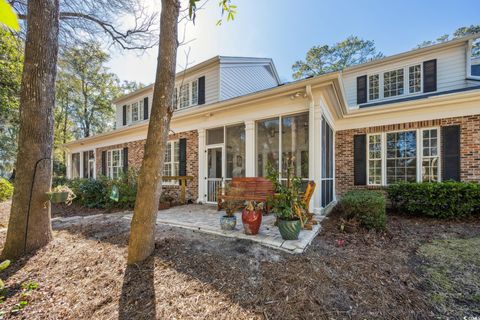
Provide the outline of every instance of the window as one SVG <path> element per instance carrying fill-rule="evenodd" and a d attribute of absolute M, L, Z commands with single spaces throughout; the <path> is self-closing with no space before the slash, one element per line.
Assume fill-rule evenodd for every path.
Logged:
<path fill-rule="evenodd" d="M 404 93 L 404 69 L 399 69 L 383 73 L 383 78 L 384 82 L 383 87 L 384 97 L 386 98 L 401 95 Z"/>
<path fill-rule="evenodd" d="M 111 150 L 107 150 L 107 176 L 112 179 L 115 179 L 119 177 L 123 170 L 123 154 L 122 149 L 115 149 Z"/>
<path fill-rule="evenodd" d="M 414 130 L 372 134 L 368 136 L 367 157 L 367 180 L 369 185 L 381 185 L 403 182 L 440 181 L 440 176 L 439 171 L 440 151 L 439 147 L 440 143 L 439 132 L 439 128 L 430 128 Z"/>
<path fill-rule="evenodd" d="M 139 119 L 139 106 L 138 102 L 136 102 L 131 105 L 131 114 L 132 112 L 131 119 L 132 123 L 135 122 L 137 122 Z"/>
<path fill-rule="evenodd" d="M 189 90 L 189 83 L 185 83 L 187 84 L 183 84 L 180 88 L 180 98 L 179 96 L 180 104 L 180 109 L 188 107 L 190 105 Z"/>
<path fill-rule="evenodd" d="M 79 178 L 80 176 L 80 153 L 73 153 L 71 156 L 72 163 L 71 170 L 71 178 Z"/>
<path fill-rule="evenodd" d="M 386 133 L 386 172 L 387 184 L 399 182 L 413 182 L 417 181 L 417 146 L 416 131 L 404 131 L 406 132 Z"/>
<path fill-rule="evenodd" d="M 193 106 L 198 104 L 198 80 L 196 80 L 191 83 L 191 105 Z"/>
<path fill-rule="evenodd" d="M 174 92 L 172 102 L 173 106 L 173 110 L 177 110 L 178 106 L 178 92 L 177 88 L 174 88 Z"/>
<path fill-rule="evenodd" d="M 275 168 L 280 171 L 281 177 L 287 178 L 287 171 L 291 169 L 291 174 L 304 178 L 308 178 L 309 136 L 309 130 L 308 113 L 296 115 L 264 120 L 257 122 L 257 176 L 266 176 L 267 166 L 271 165 Z"/>
<path fill-rule="evenodd" d="M 322 145 L 321 154 L 322 159 L 321 182 L 321 206 L 324 208 L 334 200 L 334 163 L 333 159 L 334 151 L 334 144 L 333 140 L 334 136 L 334 133 L 326 119 L 322 116 L 321 137 L 321 147 Z"/>
<path fill-rule="evenodd" d="M 409 93 L 417 93 L 422 91 L 422 75 L 421 66 L 419 63 L 418 65 L 410 66 L 409 69 Z"/>
<path fill-rule="evenodd" d="M 91 179 L 94 178 L 94 174 L 95 160 L 94 152 L 95 151 L 92 150 L 88 151 L 84 151 L 83 154 L 83 177 Z"/>
<path fill-rule="evenodd" d="M 370 75 L 369 78 L 369 100 L 374 100 L 379 98 L 379 75 L 377 74 L 373 75 Z"/>
<path fill-rule="evenodd" d="M 168 141 L 165 152 L 164 164 L 164 168 L 163 175 L 166 176 L 177 176 L 179 173 L 179 141 L 178 140 L 174 141 Z M 177 180 L 164 180 L 162 184 L 177 184 Z"/>
<path fill-rule="evenodd" d="M 382 138 L 380 134 L 369 135 L 368 140 L 368 184 L 373 185 L 382 185 Z"/>
<path fill-rule="evenodd" d="M 208 145 L 219 144 L 224 143 L 224 127 L 218 127 L 220 128 L 209 129 L 206 131 L 207 139 L 207 143 Z"/>
<path fill-rule="evenodd" d="M 426 129 L 422 131 L 422 181 L 427 182 L 438 181 L 439 156 L 438 147 L 438 129 Z"/>

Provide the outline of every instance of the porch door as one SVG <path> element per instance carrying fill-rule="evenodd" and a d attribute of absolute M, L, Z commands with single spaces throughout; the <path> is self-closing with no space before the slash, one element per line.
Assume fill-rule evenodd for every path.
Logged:
<path fill-rule="evenodd" d="M 223 186 L 223 157 L 223 146 L 208 146 L 207 149 L 207 175 L 206 182 L 207 198 L 206 203 L 217 203 L 217 195 L 218 189 Z"/>

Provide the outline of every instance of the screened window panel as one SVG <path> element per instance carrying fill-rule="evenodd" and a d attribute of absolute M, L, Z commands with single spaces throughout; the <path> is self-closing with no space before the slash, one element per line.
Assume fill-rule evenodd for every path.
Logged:
<path fill-rule="evenodd" d="M 257 122 L 257 172 L 258 176 L 266 176 L 267 172 L 267 167 L 269 164 L 278 170 L 279 166 L 279 142 L 280 137 L 279 128 L 280 124 L 279 121 L 279 117 L 274 119 L 263 120 Z"/>
<path fill-rule="evenodd" d="M 245 124 L 240 125 L 227 127 L 226 130 L 226 177 L 229 178 L 237 177 L 241 177 L 245 176 Z"/>
<path fill-rule="evenodd" d="M 309 129 L 308 114 L 302 114 L 285 117 L 282 118 L 282 170 L 281 174 L 283 178 L 287 178 L 289 169 L 291 175 L 303 178 L 308 178 L 308 149 Z"/>
<path fill-rule="evenodd" d="M 219 144 L 224 143 L 224 127 L 218 127 L 220 128 L 209 129 L 206 131 L 207 139 L 207 145 Z"/>

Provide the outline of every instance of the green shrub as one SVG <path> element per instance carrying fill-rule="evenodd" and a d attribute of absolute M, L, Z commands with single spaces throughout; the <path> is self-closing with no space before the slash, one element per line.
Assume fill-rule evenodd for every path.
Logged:
<path fill-rule="evenodd" d="M 476 213 L 478 214 L 480 210 L 480 185 L 477 183 L 468 183 L 449 181 L 444 182 L 405 183 L 390 185 L 387 190 L 390 199 L 393 207 L 403 213 L 407 214 L 441 218 L 464 217 Z"/>
<path fill-rule="evenodd" d="M 0 178 L 0 202 L 7 200 L 11 198 L 13 194 L 13 185 L 7 180 L 3 178 Z"/>
<path fill-rule="evenodd" d="M 359 220 L 360 225 L 368 229 L 383 230 L 386 228 L 386 204 L 384 195 L 380 192 L 367 190 L 351 190 L 343 195 L 339 203 L 338 208 L 345 219 L 352 220 Z"/>
<path fill-rule="evenodd" d="M 62 183 L 70 187 L 77 196 L 77 198 L 73 201 L 83 206 L 91 208 L 115 208 L 130 209 L 134 207 L 136 198 L 138 174 L 136 170 L 132 169 L 126 173 L 121 175 L 116 179 L 110 179 L 104 176 L 99 176 L 96 180 L 90 179 L 74 179 L 65 181 L 60 178 L 55 182 Z M 118 203 L 110 198 L 111 193 L 114 186 L 118 188 L 119 194 Z"/>

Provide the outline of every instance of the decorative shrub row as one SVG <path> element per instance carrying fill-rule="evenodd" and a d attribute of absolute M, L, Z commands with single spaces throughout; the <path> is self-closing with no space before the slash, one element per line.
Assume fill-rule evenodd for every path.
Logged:
<path fill-rule="evenodd" d="M 381 192 L 368 190 L 351 190 L 343 195 L 340 201 L 338 209 L 339 209 L 343 217 L 348 220 L 358 220 L 359 224 L 367 229 L 384 230 L 386 226 L 386 203 L 384 195 Z"/>
<path fill-rule="evenodd" d="M 402 183 L 391 185 L 387 188 L 388 195 L 392 203 L 392 207 L 402 213 L 440 218 L 464 217 L 473 214 L 478 214 L 480 210 L 480 184 L 476 183 L 470 183 L 447 181 L 445 182 L 419 183 Z"/>
<path fill-rule="evenodd" d="M 69 186 L 76 195 L 77 196 L 74 202 L 89 208 L 121 208 L 130 209 L 134 207 L 137 189 L 137 172 L 133 170 L 129 170 L 128 174 L 122 174 L 118 179 L 112 179 L 102 176 L 98 177 L 96 180 L 90 179 L 76 179 L 70 180 L 62 178 L 55 178 L 53 182 L 53 186 L 63 184 Z M 111 199 L 110 196 L 115 185 L 118 189 L 119 193 L 118 202 Z"/>
<path fill-rule="evenodd" d="M 13 194 L 13 185 L 7 180 L 3 178 L 0 178 L 0 202 L 6 201 L 7 200 L 11 198 Z"/>

